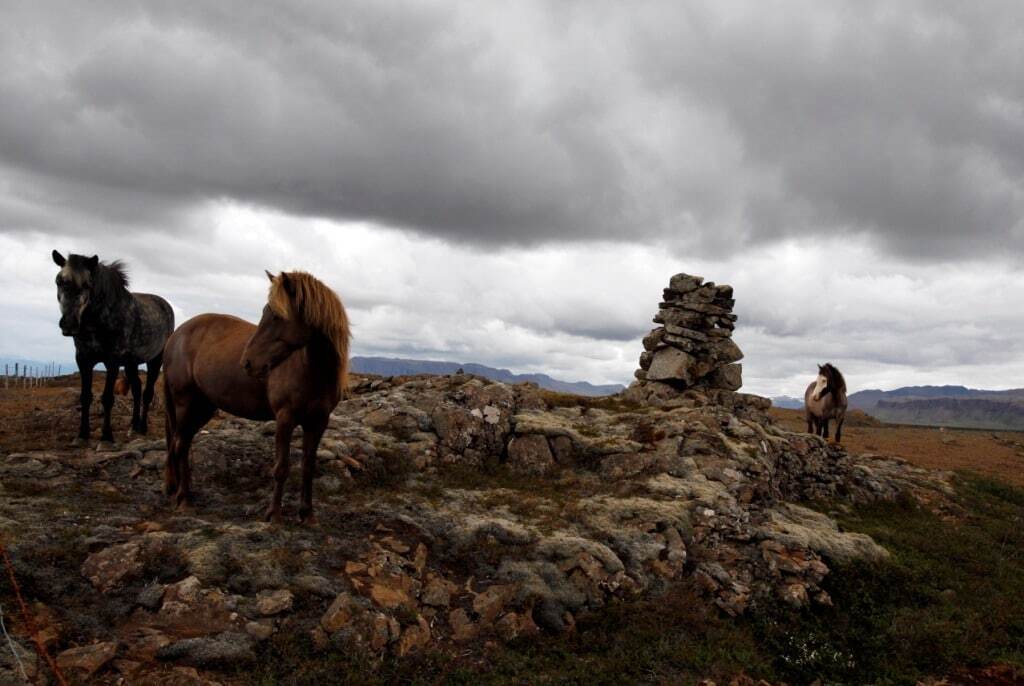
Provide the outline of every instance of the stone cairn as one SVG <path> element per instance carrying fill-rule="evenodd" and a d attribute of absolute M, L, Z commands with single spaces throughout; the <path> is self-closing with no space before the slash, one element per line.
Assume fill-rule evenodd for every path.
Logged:
<path fill-rule="evenodd" d="M 644 351 L 640 356 L 640 368 L 635 373 L 637 381 L 632 388 L 645 396 L 668 397 L 690 389 L 736 391 L 742 386 L 742 367 L 738 362 L 744 356 L 731 337 L 738 317 L 731 312 L 735 303 L 732 286 L 704 282 L 703 277 L 680 273 L 672 277 L 653 320 L 658 326 L 643 339 Z"/>

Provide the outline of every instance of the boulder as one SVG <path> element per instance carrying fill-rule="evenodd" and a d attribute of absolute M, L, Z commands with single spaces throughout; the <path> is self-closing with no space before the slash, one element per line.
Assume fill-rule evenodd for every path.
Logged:
<path fill-rule="evenodd" d="M 540 434 L 528 434 L 514 436 L 508 446 L 508 465 L 514 471 L 535 475 L 542 475 L 551 471 L 555 465 L 555 460 L 550 449 L 547 438 Z"/>

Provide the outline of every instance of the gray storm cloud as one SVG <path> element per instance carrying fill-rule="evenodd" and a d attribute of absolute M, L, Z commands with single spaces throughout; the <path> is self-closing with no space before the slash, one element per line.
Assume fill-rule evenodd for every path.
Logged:
<path fill-rule="evenodd" d="M 357 352 L 473 361 L 601 382 L 628 382 L 661 288 L 670 274 L 687 270 L 736 285 L 748 391 L 798 393 L 816 362 L 837 361 L 855 387 L 925 383 L 1024 386 L 1024 327 L 1018 315 L 1024 280 L 1017 256 L 1024 245 L 1024 80 L 1024 10 L 1016 0 L 954 4 L 929 1 L 611 2 L 246 3 L 226 0 L 218 3 L 8 2 L 0 31 L 0 318 L 20 325 L 0 328 L 0 352 L 68 359 L 68 344 L 55 329 L 51 248 L 129 260 L 137 287 L 166 294 L 184 318 L 206 310 L 255 316 L 266 292 L 262 269 L 306 268 L 338 288 L 353 312 Z"/>
<path fill-rule="evenodd" d="M 3 230 L 77 230 L 68 214 L 78 212 L 78 230 L 171 222 L 177 213 L 203 200 L 225 198 L 303 215 L 375 222 L 476 245 L 643 238 L 721 254 L 742 245 L 805 235 L 864 234 L 892 253 L 923 259 L 996 252 L 1023 242 L 1024 89 L 1016 71 L 1024 56 L 1019 3 L 997 2 L 955 6 L 930 2 L 852 2 L 712 3 L 519 3 L 500 9 L 475 3 L 385 5 L 367 2 L 267 6 L 248 3 L 14 3 L 0 31 L 0 100 L 0 167 L 7 178 L 0 209 Z"/>

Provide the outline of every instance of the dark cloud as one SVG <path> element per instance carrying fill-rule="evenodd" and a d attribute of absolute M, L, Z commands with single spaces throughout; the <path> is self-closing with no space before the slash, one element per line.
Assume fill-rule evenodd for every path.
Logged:
<path fill-rule="evenodd" d="M 179 214 L 200 202 L 221 197 L 304 215 L 370 221 L 479 245 L 646 237 L 722 254 L 740 244 L 796 235 L 866 233 L 895 253 L 927 257 L 990 252 L 1022 242 L 1024 87 L 1015 74 L 1024 54 L 1016 2 L 997 2 L 953 7 L 934 3 L 798 2 L 737 8 L 729 4 L 519 3 L 502 10 L 473 3 L 383 5 L 368 1 L 267 7 L 243 3 L 23 3 L 10 6 L 0 34 L 0 164 L 9 182 L 0 201 L 2 230 L 76 230 L 72 223 L 126 227 L 138 224 L 184 230 Z"/>

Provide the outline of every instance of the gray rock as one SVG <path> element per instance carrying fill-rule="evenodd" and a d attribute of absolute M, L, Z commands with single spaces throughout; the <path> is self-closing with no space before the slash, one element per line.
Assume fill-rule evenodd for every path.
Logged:
<path fill-rule="evenodd" d="M 151 583 L 144 587 L 138 594 L 136 598 L 136 604 L 148 610 L 154 611 L 158 610 L 161 606 L 165 589 L 164 585 L 157 583 Z"/>
<path fill-rule="evenodd" d="M 549 472 L 556 464 L 545 436 L 538 434 L 516 435 L 508 445 L 508 466 L 515 471 L 529 474 L 542 475 Z"/>
<path fill-rule="evenodd" d="M 247 634 L 234 631 L 227 631 L 216 635 L 185 639 L 167 645 L 159 649 L 156 655 L 159 660 L 173 661 L 201 668 L 223 668 L 249 664 L 255 661 L 254 639 Z"/>
<path fill-rule="evenodd" d="M 703 282 L 703 277 L 683 273 L 679 273 L 671 277 L 669 285 L 669 289 L 680 294 L 685 294 L 697 290 Z"/>
<path fill-rule="evenodd" d="M 697 360 L 691 355 L 674 348 L 665 348 L 656 352 L 647 372 L 646 379 L 653 381 L 678 380 L 688 385 L 693 383 L 696 379 L 693 373 Z"/>

